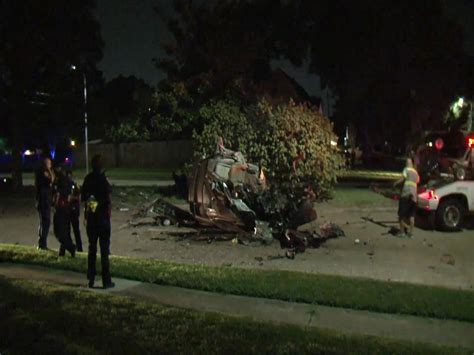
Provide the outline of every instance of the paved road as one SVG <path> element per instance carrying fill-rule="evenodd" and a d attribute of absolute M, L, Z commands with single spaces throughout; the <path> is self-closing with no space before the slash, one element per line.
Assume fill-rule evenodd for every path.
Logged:
<path fill-rule="evenodd" d="M 216 312 L 232 316 L 247 317 L 260 321 L 292 324 L 336 330 L 344 333 L 374 336 L 474 349 L 474 324 L 465 322 L 396 315 L 346 309 L 250 297 L 227 295 L 167 286 L 163 286 L 115 278 L 116 289 L 103 290 L 98 288 L 90 290 L 93 292 L 108 293 L 170 306 L 208 312 Z M 5 263 L 0 263 L 0 275 L 7 277 L 59 284 L 71 287 L 85 287 L 85 275 L 79 273 L 49 269 L 44 267 Z"/>

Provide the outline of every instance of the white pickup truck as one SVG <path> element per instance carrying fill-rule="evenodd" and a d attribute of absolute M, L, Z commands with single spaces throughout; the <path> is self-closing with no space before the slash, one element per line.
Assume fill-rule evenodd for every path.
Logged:
<path fill-rule="evenodd" d="M 459 229 L 470 215 L 474 214 L 474 181 L 470 180 L 461 180 L 455 181 L 443 180 L 433 184 L 433 185 L 421 190 L 418 196 L 418 208 L 422 211 L 427 212 L 434 217 L 434 221 L 437 227 L 443 230 L 450 231 L 454 231 Z"/>

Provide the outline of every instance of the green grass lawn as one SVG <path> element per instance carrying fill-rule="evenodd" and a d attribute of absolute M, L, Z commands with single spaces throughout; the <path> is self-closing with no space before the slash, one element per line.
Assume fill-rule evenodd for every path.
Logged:
<path fill-rule="evenodd" d="M 148 169 L 126 168 L 111 168 L 106 170 L 106 174 L 110 179 L 119 180 L 172 180 L 172 169 Z M 74 178 L 81 183 L 86 174 L 84 169 L 75 169 L 73 170 Z M 32 172 L 24 172 L 23 174 L 24 178 L 33 179 L 35 174 Z"/>
<path fill-rule="evenodd" d="M 119 180 L 170 180 L 173 169 L 154 169 L 132 168 L 107 168 L 106 173 L 109 178 Z M 356 180 L 354 181 L 363 180 L 395 180 L 401 177 L 401 172 L 377 170 L 345 170 L 338 175 L 339 179 L 344 180 Z M 76 179 L 83 179 L 85 175 L 85 169 L 74 169 L 73 172 Z M 32 179 L 35 173 L 31 172 L 24 172 L 23 175 L 27 178 Z"/>
<path fill-rule="evenodd" d="M 42 354 L 151 354 L 155 353 L 208 354 L 298 354 L 302 353 L 321 354 L 470 354 L 465 350 L 364 336 L 352 336 L 318 329 L 256 322 L 246 318 L 233 318 L 217 314 L 209 314 L 135 301 L 122 297 L 93 293 L 82 290 L 44 284 L 0 278 L 0 288 L 2 292 L 0 303 L 0 353 L 5 354 L 37 353 Z"/>
<path fill-rule="evenodd" d="M 446 319 L 451 319 L 474 322 L 474 292 L 444 288 L 358 278 L 273 270 L 269 271 L 265 270 L 213 267 L 198 265 L 187 265 L 148 259 L 138 259 L 116 256 L 111 256 L 111 269 L 113 276 L 153 283 L 221 293 L 250 296 L 340 307 L 388 313 L 413 315 Z M 58 258 L 56 252 L 39 252 L 31 247 L 0 244 L 0 262 L 13 262 L 40 265 L 85 273 L 87 265 L 85 254 L 79 253 L 75 259 L 67 258 Z"/>
<path fill-rule="evenodd" d="M 398 180 L 401 176 L 401 171 L 395 171 L 373 170 L 352 170 L 348 169 L 341 172 L 338 176 L 339 179 L 344 180 L 388 180 L 386 181 L 393 180 Z"/>
<path fill-rule="evenodd" d="M 392 200 L 386 197 L 371 190 L 370 188 L 366 187 L 356 188 L 358 187 L 347 187 L 339 186 L 334 189 L 332 196 L 333 198 L 331 202 L 349 209 L 353 208 L 374 207 L 380 207 L 393 206 Z M 393 189 L 394 193 L 398 191 L 397 189 Z"/>

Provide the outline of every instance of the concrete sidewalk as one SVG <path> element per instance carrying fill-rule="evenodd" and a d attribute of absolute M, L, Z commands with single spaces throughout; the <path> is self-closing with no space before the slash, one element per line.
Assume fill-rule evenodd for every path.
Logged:
<path fill-rule="evenodd" d="M 105 290 L 98 288 L 91 289 L 91 292 L 106 293 L 129 297 L 139 300 L 158 303 L 164 305 L 206 312 L 215 312 L 231 316 L 248 317 L 257 321 L 283 323 L 329 329 L 349 334 L 378 336 L 395 339 L 474 349 L 474 324 L 465 322 L 370 312 L 331 307 L 258 298 L 220 294 L 174 287 L 157 285 L 122 279 L 114 278 L 117 288 Z M 43 267 L 6 263 L 0 263 L 0 275 L 11 278 L 22 279 L 39 282 L 45 282 L 80 288 L 87 290 L 85 275 L 79 273 L 57 270 Z"/>

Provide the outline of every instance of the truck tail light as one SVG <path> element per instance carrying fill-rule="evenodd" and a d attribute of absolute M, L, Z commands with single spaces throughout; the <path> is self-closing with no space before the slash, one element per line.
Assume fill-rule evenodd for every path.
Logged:
<path fill-rule="evenodd" d="M 470 137 L 467 139 L 468 147 L 470 148 L 474 148 L 474 137 Z"/>
<path fill-rule="evenodd" d="M 428 190 L 427 192 L 426 190 L 426 195 L 428 200 L 437 200 L 438 198 L 438 197 L 435 192 L 434 190 Z"/>

